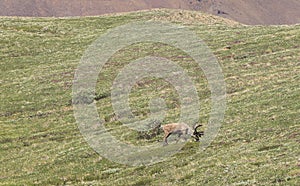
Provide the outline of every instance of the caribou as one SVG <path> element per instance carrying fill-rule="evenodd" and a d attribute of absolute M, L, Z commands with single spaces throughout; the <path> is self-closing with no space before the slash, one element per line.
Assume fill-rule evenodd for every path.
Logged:
<path fill-rule="evenodd" d="M 164 145 L 168 145 L 167 138 L 172 134 L 177 134 L 178 136 L 176 143 L 181 139 L 179 138 L 183 135 L 184 137 L 185 142 L 186 140 L 188 135 L 195 139 L 197 141 L 199 141 L 201 136 L 205 134 L 204 133 L 203 131 L 199 131 L 198 133 L 197 129 L 203 125 L 196 125 L 192 128 L 188 125 L 184 123 L 171 123 L 169 124 L 164 125 L 160 128 L 162 128 L 164 132 L 163 142 L 164 140 Z"/>

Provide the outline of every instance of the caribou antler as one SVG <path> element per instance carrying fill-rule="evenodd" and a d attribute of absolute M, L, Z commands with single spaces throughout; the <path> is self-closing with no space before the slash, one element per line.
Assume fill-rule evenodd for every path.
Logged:
<path fill-rule="evenodd" d="M 204 132 L 203 131 L 199 131 L 198 133 L 197 129 L 203 125 L 198 124 L 200 125 L 195 125 L 194 128 L 193 136 L 192 137 L 197 141 L 199 141 L 201 136 L 205 135 L 204 134 Z"/>
<path fill-rule="evenodd" d="M 194 131 L 198 131 L 196 130 L 203 125 L 200 124 L 199 125 L 195 125 L 194 127 Z"/>

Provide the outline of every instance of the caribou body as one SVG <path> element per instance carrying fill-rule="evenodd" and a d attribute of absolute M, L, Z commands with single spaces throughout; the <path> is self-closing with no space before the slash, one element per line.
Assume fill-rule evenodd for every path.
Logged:
<path fill-rule="evenodd" d="M 177 142 L 179 141 L 181 136 L 183 136 L 185 140 L 187 140 L 187 136 L 191 136 L 193 138 L 197 141 L 199 141 L 199 139 L 203 134 L 203 132 L 198 132 L 197 129 L 198 128 L 202 126 L 203 125 L 196 125 L 192 128 L 188 125 L 184 123 L 172 123 L 164 125 L 163 124 L 162 128 L 164 132 L 164 136 L 163 141 L 164 139 L 164 145 L 166 145 L 168 144 L 167 140 L 170 135 L 173 134 L 177 134 L 178 136 Z"/>

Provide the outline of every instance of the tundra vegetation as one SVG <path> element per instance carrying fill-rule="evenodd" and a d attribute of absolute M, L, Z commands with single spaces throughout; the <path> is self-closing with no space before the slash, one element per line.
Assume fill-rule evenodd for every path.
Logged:
<path fill-rule="evenodd" d="M 300 101 L 300 25 L 284 26 L 247 26 L 206 14 L 184 11 L 157 10 L 108 16 L 79 18 L 18 18 L 0 17 L 0 83 L 1 87 L 0 118 L 0 185 L 7 185 L 125 185 L 300 185 L 299 145 L 300 133 Z M 111 28 L 134 21 L 149 19 L 167 21 L 188 26 L 202 38 L 217 57 L 222 68 L 227 86 L 227 109 L 224 121 L 217 137 L 205 151 L 199 151 L 199 143 L 190 141 L 176 154 L 167 161 L 148 166 L 132 167 L 118 164 L 101 157 L 89 146 L 80 133 L 73 115 L 73 108 L 71 103 L 72 83 L 75 70 L 86 48 L 97 38 Z M 150 55 L 158 55 L 169 59 L 184 67 L 194 82 L 199 94 L 201 106 L 199 123 L 205 125 L 208 120 L 210 108 L 210 94 L 204 74 L 191 58 L 178 49 L 158 43 L 136 43 L 115 54 L 106 65 L 99 77 L 95 98 L 100 116 L 106 121 L 106 126 L 117 139 L 136 145 L 146 145 L 162 140 L 163 134 L 154 135 L 149 138 L 140 138 L 140 134 L 133 130 L 129 130 L 120 123 L 113 112 L 110 100 L 110 89 L 113 79 L 124 65 L 137 58 Z M 171 85 L 161 79 L 147 78 L 135 85 L 130 95 L 130 105 L 134 114 L 141 119 L 147 118 L 149 112 L 148 101 L 154 97 L 165 98 L 168 109 L 164 123 L 178 122 L 180 104 L 176 92 Z"/>

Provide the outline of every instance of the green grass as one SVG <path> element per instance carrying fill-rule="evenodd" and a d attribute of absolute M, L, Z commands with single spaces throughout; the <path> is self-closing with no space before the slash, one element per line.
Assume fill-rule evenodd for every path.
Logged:
<path fill-rule="evenodd" d="M 300 152 L 299 148 L 300 138 L 300 25 L 288 26 L 245 26 L 206 15 L 184 12 L 185 19 L 178 19 L 178 11 L 160 11 L 133 13 L 115 16 L 64 19 L 44 18 L 0 18 L 0 62 L 1 66 L 0 141 L 0 185 L 7 185 L 124 185 L 300 185 Z M 198 151 L 199 144 L 190 142 L 178 153 L 166 161 L 149 166 L 132 167 L 118 164 L 101 157 L 87 144 L 80 133 L 73 115 L 72 98 L 72 82 L 75 71 L 86 48 L 97 38 L 111 28 L 142 19 L 167 20 L 190 26 L 206 43 L 217 57 L 222 68 L 227 86 L 227 108 L 224 122 L 218 136 L 205 151 Z M 176 49 L 159 44 L 141 43 L 129 47 L 113 56 L 105 68 L 97 86 L 97 101 L 98 111 L 116 136 L 122 140 L 138 145 L 149 144 L 162 139 L 162 134 L 151 139 L 141 139 L 139 133 L 130 130 L 125 133 L 119 129 L 125 128 L 115 119 L 110 100 L 110 86 L 119 70 L 134 59 L 152 54 L 163 56 L 176 62 L 185 68 L 197 86 L 202 108 L 200 114 L 202 123 L 207 123 L 210 104 L 207 83 L 201 70 L 195 68 L 192 59 Z M 165 123 L 178 120 L 178 96 L 169 84 L 163 81 L 157 81 L 150 78 L 135 86 L 130 97 L 130 103 L 134 113 L 141 119 L 146 118 L 149 111 L 147 107 L 149 99 L 156 96 L 165 97 L 169 109 Z"/>

